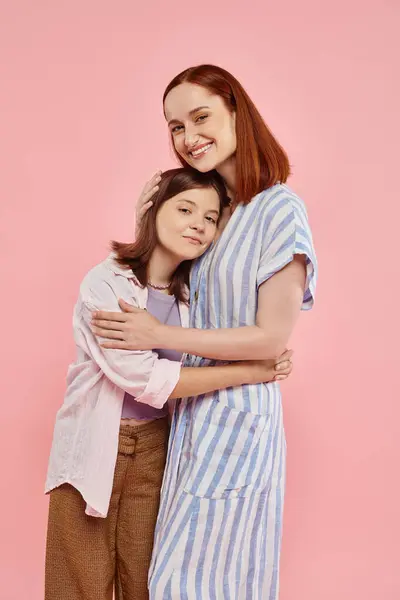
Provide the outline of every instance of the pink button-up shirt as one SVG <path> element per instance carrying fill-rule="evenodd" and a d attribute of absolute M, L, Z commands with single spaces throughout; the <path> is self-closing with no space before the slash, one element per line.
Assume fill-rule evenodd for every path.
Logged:
<path fill-rule="evenodd" d="M 77 358 L 69 368 L 67 376 L 67 389 L 64 402 L 57 414 L 45 489 L 45 493 L 64 483 L 72 484 L 82 495 L 87 504 L 86 513 L 92 516 L 106 517 L 111 496 L 118 445 L 118 438 L 124 393 L 128 392 L 138 401 L 160 408 L 164 405 L 179 379 L 181 366 L 180 362 L 161 359 L 153 351 L 130 351 L 103 349 L 89 327 L 93 310 L 121 311 L 117 302 L 121 298 L 138 308 L 145 308 L 147 301 L 147 288 L 142 288 L 130 270 L 122 269 L 111 256 L 88 272 L 81 285 L 79 297 L 74 310 L 73 323 L 74 337 L 77 349 Z M 182 326 L 188 326 L 189 316 L 188 305 L 180 302 L 179 307 Z"/>

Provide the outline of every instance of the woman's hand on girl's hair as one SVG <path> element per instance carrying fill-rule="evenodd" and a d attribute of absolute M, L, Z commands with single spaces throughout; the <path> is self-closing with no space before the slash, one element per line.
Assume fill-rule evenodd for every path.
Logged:
<path fill-rule="evenodd" d="M 161 179 L 161 171 L 157 171 L 149 181 L 145 185 L 140 196 L 136 205 L 136 235 L 140 229 L 142 218 L 153 204 L 151 199 L 158 190 L 159 188 L 158 184 Z"/>

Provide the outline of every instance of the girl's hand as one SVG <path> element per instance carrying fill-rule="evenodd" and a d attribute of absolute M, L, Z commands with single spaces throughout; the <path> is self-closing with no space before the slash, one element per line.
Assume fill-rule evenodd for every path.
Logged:
<path fill-rule="evenodd" d="M 291 374 L 293 367 L 292 361 L 292 357 L 294 352 L 293 350 L 286 350 L 281 356 L 276 359 L 274 367 L 275 372 L 274 381 L 284 380 Z"/>
<path fill-rule="evenodd" d="M 159 186 L 158 185 L 161 179 L 161 171 L 157 171 L 149 181 L 145 185 L 140 196 L 136 205 L 136 236 L 140 228 L 143 217 L 153 204 L 151 199 L 158 190 Z"/>
<path fill-rule="evenodd" d="M 92 318 L 92 331 L 97 337 L 106 338 L 108 341 L 100 343 L 102 347 L 110 349 L 136 350 L 143 351 L 161 347 L 160 344 L 160 333 L 164 326 L 153 316 L 145 310 L 133 306 L 120 299 L 119 304 L 123 312 L 118 312 L 98 311 L 93 313 Z"/>
<path fill-rule="evenodd" d="M 241 364 L 246 366 L 249 370 L 249 383 L 267 383 L 273 381 L 281 381 L 286 379 L 291 374 L 293 367 L 292 360 L 293 350 L 286 350 L 282 355 L 275 360 L 257 361 L 242 361 Z"/>

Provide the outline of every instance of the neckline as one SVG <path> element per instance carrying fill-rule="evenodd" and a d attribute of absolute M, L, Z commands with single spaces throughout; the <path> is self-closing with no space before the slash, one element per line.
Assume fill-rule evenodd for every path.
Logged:
<path fill-rule="evenodd" d="M 161 291 L 155 289 L 148 286 L 148 293 L 149 297 L 150 295 L 169 304 L 171 304 L 175 302 L 176 298 L 174 295 L 167 294 Z"/>

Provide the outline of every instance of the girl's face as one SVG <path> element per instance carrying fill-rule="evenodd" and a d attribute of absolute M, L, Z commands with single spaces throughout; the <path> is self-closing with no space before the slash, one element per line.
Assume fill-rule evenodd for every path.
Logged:
<path fill-rule="evenodd" d="M 194 189 L 179 193 L 162 204 L 156 216 L 156 225 L 159 247 L 180 261 L 196 259 L 203 254 L 213 241 L 217 230 L 217 226 L 220 210 L 220 200 L 215 188 L 202 188 Z"/>
<path fill-rule="evenodd" d="M 207 172 L 214 169 L 218 169 L 235 154 L 237 144 L 236 140 L 235 113 L 231 113 L 220 96 L 211 94 L 204 87 L 189 83 L 182 83 L 170 91 L 165 99 L 164 110 L 175 148 L 178 154 L 191 166 L 201 172 Z"/>

